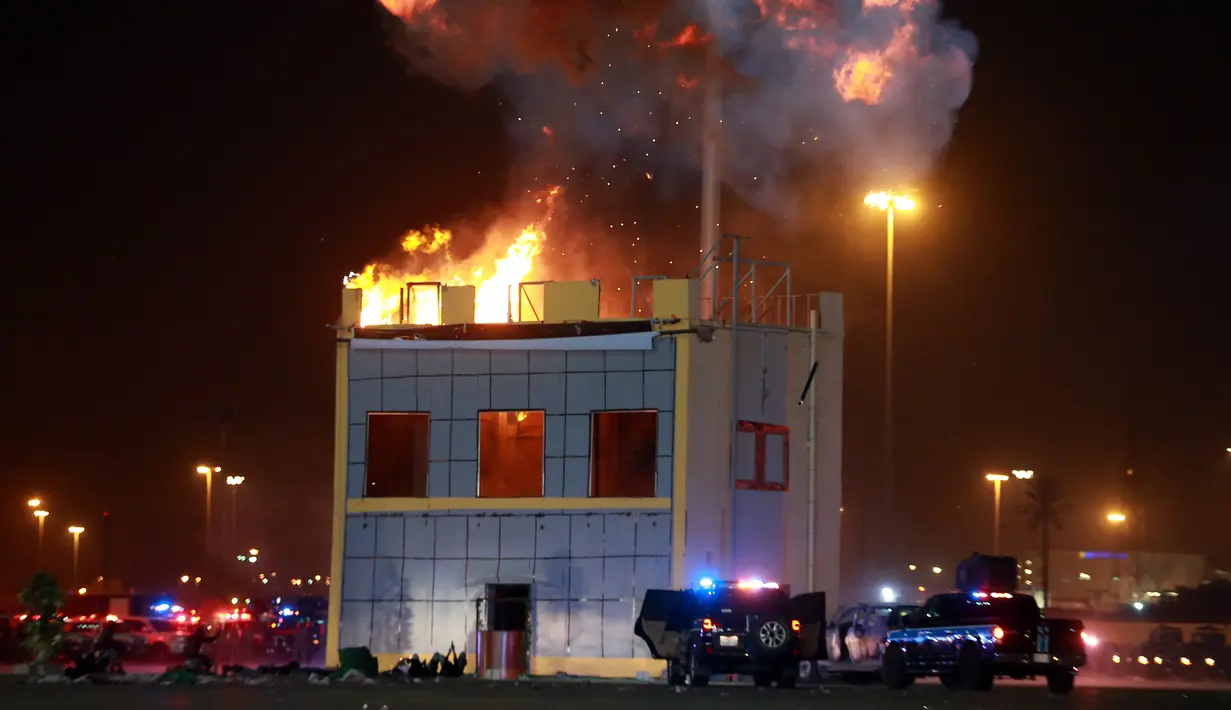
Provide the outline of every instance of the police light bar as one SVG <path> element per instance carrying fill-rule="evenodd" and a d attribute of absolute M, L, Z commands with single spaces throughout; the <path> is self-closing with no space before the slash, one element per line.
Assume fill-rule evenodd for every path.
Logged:
<path fill-rule="evenodd" d="M 974 592 L 971 596 L 977 599 L 984 599 L 988 598 L 1001 599 L 1011 599 L 1014 595 L 1010 593 L 998 592 L 986 593 L 988 592 Z"/>
<path fill-rule="evenodd" d="M 713 590 L 721 588 L 752 589 L 779 589 L 780 585 L 776 582 L 768 582 L 758 579 L 746 579 L 733 581 L 725 580 L 717 580 L 707 577 L 698 580 L 698 588 L 705 590 Z"/>

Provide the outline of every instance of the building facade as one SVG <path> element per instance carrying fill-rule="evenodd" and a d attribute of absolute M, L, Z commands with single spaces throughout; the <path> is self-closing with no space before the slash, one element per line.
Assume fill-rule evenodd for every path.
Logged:
<path fill-rule="evenodd" d="M 1049 556 L 1052 570 L 1048 578 L 1051 588 L 1047 595 L 1052 606 L 1101 611 L 1112 611 L 1135 602 L 1149 603 L 1165 595 L 1173 595 L 1179 587 L 1197 587 L 1206 577 L 1208 565 L 1205 555 L 1194 553 L 1161 553 L 1137 551 L 1054 550 Z M 1043 575 L 1041 555 L 1034 554 L 1023 568 L 1023 584 L 1028 588 L 1041 587 Z"/>
<path fill-rule="evenodd" d="M 386 666 L 409 654 L 474 649 L 478 629 L 526 630 L 531 673 L 621 676 L 662 670 L 632 631 L 645 589 L 683 587 L 704 575 L 773 578 L 799 591 L 837 591 L 841 481 L 842 314 L 839 294 L 814 296 L 815 329 L 779 322 L 701 317 L 700 282 L 693 280 L 652 280 L 652 312 L 638 318 L 600 320 L 596 282 L 543 285 L 533 320 L 496 324 L 473 324 L 473 288 L 439 291 L 441 325 L 359 326 L 360 293 L 343 291 L 343 319 L 338 325 L 333 553 L 327 656 L 334 663 L 339 648 L 366 645 Z"/>

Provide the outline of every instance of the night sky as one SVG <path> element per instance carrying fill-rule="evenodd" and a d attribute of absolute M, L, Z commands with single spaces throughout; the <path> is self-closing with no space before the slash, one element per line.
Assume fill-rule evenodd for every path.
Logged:
<path fill-rule="evenodd" d="M 108 511 L 111 570 L 135 586 L 166 586 L 198 565 L 205 501 L 197 462 L 214 460 L 247 479 L 241 491 L 239 547 L 260 547 L 272 570 L 295 576 L 327 573 L 332 443 L 333 323 L 343 275 L 392 250 L 406 229 L 496 213 L 527 180 L 525 146 L 510 139 L 513 108 L 498 86 L 463 92 L 411 74 L 386 42 L 388 27 L 369 2 L 31 3 L 4 23 L 22 36 L 6 43 L 16 71 L 7 76 L 4 212 L 9 323 L 4 358 L 0 539 L 6 548 L 0 590 L 13 590 L 35 568 L 35 523 L 24 501 L 39 495 L 48 508 L 46 555 L 52 570 L 67 577 L 72 554 L 67 525 L 82 524 L 82 577 L 102 572 L 101 518 Z M 911 555 L 920 564 L 949 564 L 991 538 L 991 491 L 982 473 L 1021 467 L 1063 478 L 1074 509 L 1055 544 L 1068 549 L 1115 545 L 1102 521 L 1130 467 L 1148 502 L 1141 532 L 1152 550 L 1206 552 L 1225 565 L 1231 544 L 1222 532 L 1231 485 L 1231 389 L 1224 203 L 1228 155 L 1219 79 L 1225 71 L 1214 3 L 1117 7 L 1100 3 L 952 1 L 944 9 L 980 40 L 972 94 L 960 112 L 953 139 L 927 175 L 918 176 L 925 210 L 898 225 L 896 390 L 898 473 Z M 724 197 L 723 228 L 749 235 L 767 256 L 792 260 L 797 289 L 845 292 L 848 325 L 845 458 L 848 560 L 872 554 L 878 542 L 861 534 L 880 506 L 884 288 L 883 217 L 859 206 L 868 178 L 852 174 L 849 154 L 841 164 L 803 165 L 792 188 L 806 206 L 790 217 Z M 562 251 L 615 254 L 626 272 L 682 271 L 697 243 L 696 177 L 681 169 L 670 191 L 625 183 L 571 189 L 573 232 L 551 237 Z M 1022 493 L 1007 485 L 1005 548 L 1025 553 L 1033 539 L 1015 512 Z M 215 486 L 216 506 L 229 507 L 225 486 Z"/>

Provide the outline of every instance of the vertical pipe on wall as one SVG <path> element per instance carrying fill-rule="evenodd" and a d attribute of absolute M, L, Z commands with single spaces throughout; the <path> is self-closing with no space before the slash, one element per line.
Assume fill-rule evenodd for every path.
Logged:
<path fill-rule="evenodd" d="M 730 297 L 732 304 L 731 333 L 732 342 L 731 351 L 731 380 L 730 461 L 728 520 L 728 572 L 734 576 L 740 574 L 736 567 L 736 514 L 735 510 L 736 498 L 737 464 L 737 421 L 739 417 L 739 399 L 738 395 L 739 377 L 739 334 L 738 319 L 739 311 L 740 237 L 732 235 L 731 239 L 732 243 L 732 293 Z"/>
<path fill-rule="evenodd" d="M 806 572 L 806 592 L 815 591 L 816 523 L 816 454 L 815 450 L 816 436 L 816 386 L 809 387 L 808 400 L 809 411 L 808 416 L 809 424 L 807 440 L 808 464 L 807 508 L 807 549 Z M 817 337 L 819 318 L 818 311 L 813 308 L 810 312 L 809 353 L 809 368 L 817 361 Z"/>

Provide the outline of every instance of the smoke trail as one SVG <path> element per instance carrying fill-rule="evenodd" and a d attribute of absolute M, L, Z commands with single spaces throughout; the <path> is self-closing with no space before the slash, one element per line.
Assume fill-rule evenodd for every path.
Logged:
<path fill-rule="evenodd" d="M 976 44 L 973 34 L 941 18 L 939 0 L 462 0 L 381 0 L 388 12 L 400 19 L 395 45 L 416 70 L 465 89 L 497 81 L 517 109 L 512 131 L 532 160 L 554 162 L 562 168 L 597 168 L 603 180 L 624 181 L 699 165 L 700 102 L 708 52 L 717 52 L 723 87 L 723 154 L 725 182 L 752 199 L 776 200 L 794 168 L 837 161 L 860 179 L 875 175 L 888 184 L 921 176 L 950 139 L 957 112 L 969 95 Z"/>

